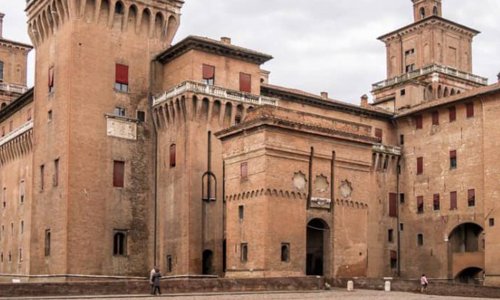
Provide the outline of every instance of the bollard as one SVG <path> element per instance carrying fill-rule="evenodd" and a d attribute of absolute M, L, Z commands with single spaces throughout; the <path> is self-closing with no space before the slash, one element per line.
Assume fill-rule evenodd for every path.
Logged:
<path fill-rule="evenodd" d="M 349 280 L 347 283 L 347 291 L 354 291 L 354 284 L 352 280 Z"/>
<path fill-rule="evenodd" d="M 384 289 L 386 292 L 390 292 L 391 290 L 391 282 L 389 281 L 385 281 L 385 285 Z"/>

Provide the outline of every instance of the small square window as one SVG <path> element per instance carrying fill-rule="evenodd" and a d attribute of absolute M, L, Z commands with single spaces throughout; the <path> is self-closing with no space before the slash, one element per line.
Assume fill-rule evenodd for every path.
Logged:
<path fill-rule="evenodd" d="M 404 223 L 400 223 L 400 231 L 404 231 Z"/>
<path fill-rule="evenodd" d="M 126 116 L 126 112 L 125 108 L 121 107 L 115 107 L 114 111 L 114 115 L 117 116 L 124 117 Z"/>
<path fill-rule="evenodd" d="M 393 243 L 394 241 L 393 229 L 389 229 L 388 232 L 388 241 L 389 243 Z"/>
<path fill-rule="evenodd" d="M 495 225 L 495 219 L 493 218 L 489 218 L 489 226 L 492 227 Z"/>
<path fill-rule="evenodd" d="M 404 193 L 400 193 L 400 203 L 403 204 L 405 203 L 405 194 Z"/>
<path fill-rule="evenodd" d="M 419 246 L 423 246 L 424 242 L 424 239 L 423 234 L 418 234 L 417 237 L 417 245 Z"/>
<path fill-rule="evenodd" d="M 140 122 L 145 122 L 145 112 L 140 110 L 138 110 L 137 113 L 137 120 Z"/>
<path fill-rule="evenodd" d="M 401 89 L 400 92 L 400 96 L 405 96 L 406 94 L 406 90 L 405 89 Z"/>

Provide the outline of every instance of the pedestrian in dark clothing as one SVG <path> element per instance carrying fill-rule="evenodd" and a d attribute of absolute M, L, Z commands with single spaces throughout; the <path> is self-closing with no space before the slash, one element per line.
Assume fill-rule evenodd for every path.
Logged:
<path fill-rule="evenodd" d="M 153 295 L 156 295 L 156 292 L 158 292 L 158 295 L 161 295 L 160 284 L 160 280 L 162 276 L 158 268 L 155 268 L 155 272 L 152 276 L 153 286 Z"/>

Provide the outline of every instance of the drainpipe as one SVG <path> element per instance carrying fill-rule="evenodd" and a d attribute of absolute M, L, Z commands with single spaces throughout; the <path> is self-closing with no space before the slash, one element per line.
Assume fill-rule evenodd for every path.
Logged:
<path fill-rule="evenodd" d="M 311 147 L 311 151 L 309 161 L 309 174 L 308 191 L 307 202 L 306 206 L 307 210 L 309 210 L 311 206 L 312 190 L 312 179 L 313 161 L 314 151 L 314 147 Z"/>
<path fill-rule="evenodd" d="M 396 201 L 397 209 L 397 259 L 397 274 L 399 278 L 401 275 L 401 245 L 400 230 L 401 232 L 400 223 L 400 213 L 401 215 L 400 206 L 400 175 L 401 169 L 400 162 L 401 156 L 399 156 L 397 160 L 397 166 L 396 187 L 396 191 L 397 197 Z"/>
<path fill-rule="evenodd" d="M 148 93 L 149 103 L 148 107 L 151 118 L 153 125 L 153 147 L 154 153 L 153 157 L 154 163 L 154 178 L 153 182 L 154 196 L 154 228 L 153 255 L 154 265 L 157 266 L 158 264 L 158 258 L 157 260 L 158 252 L 157 248 L 158 242 L 157 235 L 158 227 L 157 229 L 158 213 L 158 198 L 157 194 L 158 188 L 158 174 L 157 170 L 158 166 L 158 129 L 156 123 L 153 118 L 153 98 L 152 94 L 153 82 L 153 78 L 156 70 L 155 65 L 155 61 L 152 61 L 151 64 L 149 83 L 149 91 Z"/>
<path fill-rule="evenodd" d="M 222 252 L 223 250 L 222 256 L 223 268 L 224 278 L 226 273 L 227 265 L 227 254 L 226 256 L 227 248 L 227 240 L 226 243 L 225 244 L 226 237 L 226 200 L 225 189 L 226 179 L 225 172 L 226 168 L 225 161 L 223 158 L 222 164 L 223 162 L 222 169 Z M 226 247 L 223 245 L 226 244 Z"/>

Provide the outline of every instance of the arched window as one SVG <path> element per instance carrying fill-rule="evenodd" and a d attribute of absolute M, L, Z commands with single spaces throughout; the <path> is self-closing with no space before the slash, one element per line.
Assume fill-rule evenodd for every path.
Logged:
<path fill-rule="evenodd" d="M 122 231 L 118 231 L 114 233 L 113 246 L 113 255 L 118 256 L 125 256 L 126 254 L 126 233 Z"/>
<path fill-rule="evenodd" d="M 425 8 L 423 7 L 421 8 L 420 9 L 420 18 L 423 19 L 424 19 L 426 15 L 425 10 Z"/>
<path fill-rule="evenodd" d="M 434 6 L 433 9 L 433 15 L 436 15 L 434 16 L 438 15 L 438 10 L 437 6 Z"/>
<path fill-rule="evenodd" d="M 122 2 L 118 1 L 115 5 L 115 13 L 118 14 L 123 14 L 124 12 L 124 6 Z"/>
<path fill-rule="evenodd" d="M 4 65 L 3 61 L 0 61 L 0 81 L 3 81 L 4 77 L 3 75 Z"/>
<path fill-rule="evenodd" d="M 290 260 L 290 244 L 288 243 L 282 243 L 281 248 L 281 261 L 284 262 L 289 262 Z"/>

